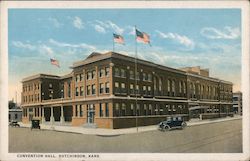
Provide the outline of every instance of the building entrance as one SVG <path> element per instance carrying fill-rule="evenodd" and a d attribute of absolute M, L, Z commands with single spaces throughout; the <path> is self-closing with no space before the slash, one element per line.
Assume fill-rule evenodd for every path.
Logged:
<path fill-rule="evenodd" d="M 91 123 L 89 124 L 94 123 L 95 108 L 96 107 L 92 104 L 88 104 L 87 107 L 87 123 Z"/>

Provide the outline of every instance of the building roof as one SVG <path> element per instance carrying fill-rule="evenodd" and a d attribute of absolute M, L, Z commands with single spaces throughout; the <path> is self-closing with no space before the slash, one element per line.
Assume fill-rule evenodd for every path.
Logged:
<path fill-rule="evenodd" d="M 23 79 L 22 78 L 22 82 L 26 82 L 31 80 L 43 78 L 54 79 L 60 79 L 60 77 L 56 75 L 44 74 L 38 74 L 36 75 L 30 76 Z"/>

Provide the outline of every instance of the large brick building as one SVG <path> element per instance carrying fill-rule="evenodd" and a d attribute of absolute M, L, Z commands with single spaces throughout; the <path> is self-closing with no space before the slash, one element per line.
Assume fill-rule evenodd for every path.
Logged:
<path fill-rule="evenodd" d="M 233 112 L 232 99 L 232 83 L 214 78 L 209 77 L 209 70 L 198 67 L 192 67 L 180 69 L 175 69 L 153 63 L 148 61 L 137 59 L 137 63 L 135 68 L 135 58 L 113 52 L 109 52 L 104 54 L 97 53 L 93 53 L 84 60 L 73 63 L 72 70 L 70 74 L 61 77 L 53 75 L 40 74 L 29 77 L 23 79 L 22 105 L 23 111 L 23 115 L 22 122 L 27 123 L 32 119 L 40 119 L 42 123 L 69 124 L 73 126 L 85 126 L 94 125 L 101 128 L 121 128 L 156 124 L 172 115 L 181 115 L 187 120 L 191 118 L 202 118 L 223 117 L 229 115 Z"/>

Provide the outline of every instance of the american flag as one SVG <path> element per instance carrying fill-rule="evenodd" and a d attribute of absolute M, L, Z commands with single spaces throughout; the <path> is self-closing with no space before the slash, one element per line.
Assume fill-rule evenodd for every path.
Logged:
<path fill-rule="evenodd" d="M 122 44 L 124 44 L 124 39 L 121 35 L 113 34 L 114 42 Z"/>
<path fill-rule="evenodd" d="M 50 59 L 51 64 L 56 66 L 59 67 L 60 67 L 59 62 L 59 61 L 54 59 Z"/>
<path fill-rule="evenodd" d="M 150 46 L 150 38 L 148 34 L 144 32 L 142 32 L 136 29 L 136 40 L 139 42 L 146 43 L 144 44 L 149 44 Z"/>

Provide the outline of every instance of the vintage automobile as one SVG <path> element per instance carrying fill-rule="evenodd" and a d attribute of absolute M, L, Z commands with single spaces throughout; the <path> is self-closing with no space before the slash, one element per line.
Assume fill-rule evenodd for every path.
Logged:
<path fill-rule="evenodd" d="M 166 121 L 163 121 L 158 124 L 158 129 L 162 131 L 168 131 L 172 129 L 184 129 L 182 128 L 186 127 L 187 124 L 186 123 L 183 119 L 183 118 L 179 116 L 180 117 L 168 117 Z"/>
<path fill-rule="evenodd" d="M 31 125 L 31 130 L 34 129 L 40 129 L 40 120 L 32 120 Z"/>
<path fill-rule="evenodd" d="M 20 126 L 17 121 L 11 121 L 9 124 L 9 126 L 14 127 L 20 127 Z"/>

